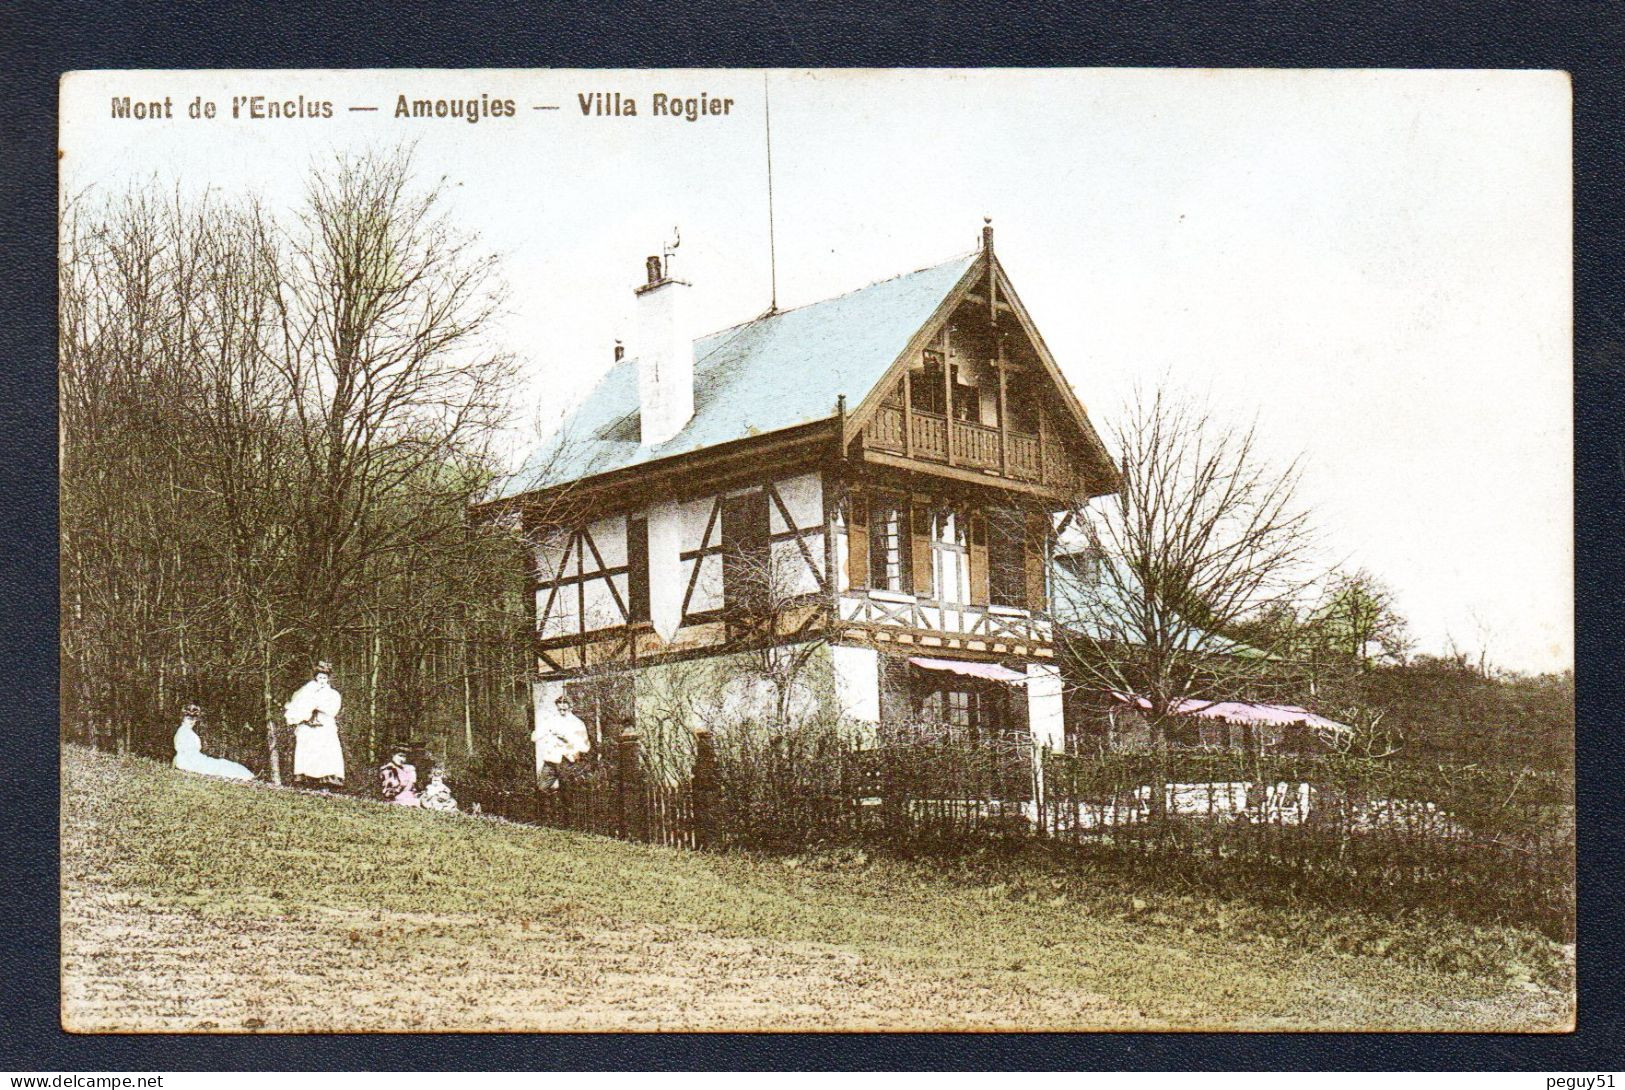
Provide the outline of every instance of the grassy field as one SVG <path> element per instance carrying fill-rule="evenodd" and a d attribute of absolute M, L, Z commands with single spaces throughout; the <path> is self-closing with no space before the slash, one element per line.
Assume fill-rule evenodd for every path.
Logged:
<path fill-rule="evenodd" d="M 1469 930 L 1446 955 L 1396 955 L 1413 925 L 1330 916 L 1311 922 L 1272 918 L 1270 908 L 1218 905 L 1166 892 L 1137 894 L 1112 881 L 845 856 L 775 859 L 679 852 L 558 831 L 202 779 L 154 763 L 65 747 L 62 764 L 63 1024 L 72 1031 L 943 1029 L 1568 1029 L 1573 992 L 1560 956 L 1532 937 Z M 1472 971 L 1440 970 L 1439 957 L 1457 958 Z"/>

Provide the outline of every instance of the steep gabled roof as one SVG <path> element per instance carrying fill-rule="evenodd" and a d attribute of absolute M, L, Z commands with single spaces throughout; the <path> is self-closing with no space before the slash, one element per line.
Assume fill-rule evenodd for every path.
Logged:
<path fill-rule="evenodd" d="M 974 252 L 925 269 L 880 282 L 833 299 L 771 314 L 702 338 L 695 343 L 695 412 L 688 424 L 668 442 L 648 447 L 641 445 L 636 361 L 627 357 L 612 368 L 564 424 L 555 438 L 534 454 L 497 498 L 505 498 L 738 440 L 834 418 L 839 396 L 855 406 L 886 375 L 913 337 L 978 261 Z"/>

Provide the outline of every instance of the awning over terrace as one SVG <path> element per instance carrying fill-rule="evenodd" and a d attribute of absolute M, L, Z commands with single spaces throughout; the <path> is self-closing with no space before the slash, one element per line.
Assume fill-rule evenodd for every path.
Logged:
<path fill-rule="evenodd" d="M 1211 701 L 1196 699 L 1183 699 L 1173 709 L 1175 715 L 1242 723 L 1282 725 L 1301 723 L 1320 730 L 1344 733 L 1353 730 L 1349 726 L 1309 711 L 1299 706 L 1257 703 L 1241 701 Z M 1110 689 L 1111 695 L 1119 701 L 1132 704 L 1144 711 L 1150 711 L 1153 705 L 1147 698 Z"/>
<path fill-rule="evenodd" d="M 960 675 L 1013 684 L 1026 682 L 1028 678 L 1025 674 L 996 664 L 970 661 L 941 659 L 925 657 L 910 657 L 909 663 L 923 669 L 956 673 Z"/>

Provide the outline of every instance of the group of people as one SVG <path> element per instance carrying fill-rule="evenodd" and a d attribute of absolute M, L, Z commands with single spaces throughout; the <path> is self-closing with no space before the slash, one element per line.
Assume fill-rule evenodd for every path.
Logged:
<path fill-rule="evenodd" d="M 395 749 L 390 760 L 379 769 L 380 788 L 385 799 L 396 805 L 411 806 L 442 812 L 456 812 L 458 805 L 439 768 L 432 768 L 428 786 L 419 793 L 417 789 L 417 768 L 408 761 L 405 747 Z"/>
<path fill-rule="evenodd" d="M 345 781 L 345 761 L 336 721 L 342 709 L 342 695 L 331 685 L 332 665 L 324 660 L 316 663 L 312 679 L 298 689 L 284 707 L 285 724 L 295 729 L 293 773 L 295 785 L 322 790 L 341 788 Z M 537 783 L 543 791 L 558 791 L 569 768 L 590 752 L 591 742 L 586 724 L 574 712 L 569 694 L 561 691 L 553 703 L 556 715 L 539 717 L 531 738 L 535 746 Z M 428 786 L 419 791 L 416 768 L 408 759 L 406 747 L 396 747 L 389 762 L 379 769 L 380 790 L 391 803 L 442 811 L 456 811 L 457 804 L 439 768 L 432 768 Z M 253 780 L 254 772 L 239 763 L 204 755 L 198 730 L 203 710 L 194 703 L 183 708 L 181 724 L 174 737 L 174 767 L 186 771 L 237 780 Z"/>
<path fill-rule="evenodd" d="M 342 695 L 331 685 L 332 664 L 321 660 L 315 664 L 312 679 L 297 690 L 284 707 L 285 724 L 295 729 L 293 775 L 295 785 L 323 790 L 341 788 L 345 781 L 345 762 L 336 720 L 342 709 Z M 429 785 L 421 792 L 416 789 L 416 768 L 407 761 L 406 750 L 399 747 L 380 771 L 380 783 L 386 798 L 393 803 L 449 812 L 457 810 L 457 803 L 438 768 L 432 768 Z M 255 773 L 240 763 L 204 755 L 198 729 L 203 720 L 203 710 L 194 702 L 183 707 L 181 724 L 174 737 L 175 769 L 234 780 L 253 780 Z"/>

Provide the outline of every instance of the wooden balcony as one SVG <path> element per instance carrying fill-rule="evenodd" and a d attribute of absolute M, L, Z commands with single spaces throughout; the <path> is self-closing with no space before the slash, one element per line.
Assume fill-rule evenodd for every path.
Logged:
<path fill-rule="evenodd" d="M 1011 431 L 1001 433 L 1001 429 L 967 421 L 949 420 L 942 414 L 917 409 L 907 412 L 895 405 L 882 405 L 863 433 L 866 447 L 926 462 L 938 463 L 1063 489 L 1073 486 L 1077 476 L 1064 447 L 1052 439 Z"/>

